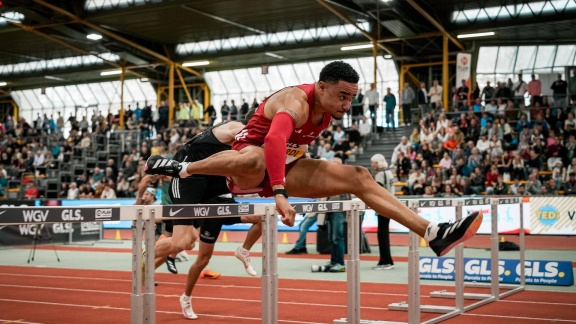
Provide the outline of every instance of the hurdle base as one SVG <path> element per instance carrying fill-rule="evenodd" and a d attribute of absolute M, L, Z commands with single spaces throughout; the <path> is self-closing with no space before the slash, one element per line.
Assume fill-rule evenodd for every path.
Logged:
<path fill-rule="evenodd" d="M 455 292 L 441 291 L 430 292 L 430 297 L 443 298 L 447 298 L 452 299 L 456 297 L 456 296 Z M 481 300 L 492 297 L 493 296 L 489 294 L 469 293 L 464 293 L 463 296 L 464 299 L 477 300 Z"/>
<path fill-rule="evenodd" d="M 406 323 L 399 322 L 381 321 L 363 320 L 362 321 L 361 319 L 360 324 L 404 324 Z M 339 319 L 333 321 L 334 324 L 348 323 L 347 320 L 347 318 L 343 318 Z"/>
<path fill-rule="evenodd" d="M 491 288 L 491 283 L 485 283 L 471 282 L 469 283 L 464 283 L 465 287 L 482 288 Z M 521 286 L 517 284 L 498 284 L 499 288 L 508 289 L 513 289 Z"/>
<path fill-rule="evenodd" d="M 427 305 L 420 305 L 420 310 L 421 312 L 446 314 L 458 310 L 454 307 L 447 306 Z M 388 305 L 388 309 L 390 310 L 403 311 L 408 311 L 408 307 L 409 307 L 408 303 L 404 302 L 399 302 L 401 303 L 392 303 Z"/>

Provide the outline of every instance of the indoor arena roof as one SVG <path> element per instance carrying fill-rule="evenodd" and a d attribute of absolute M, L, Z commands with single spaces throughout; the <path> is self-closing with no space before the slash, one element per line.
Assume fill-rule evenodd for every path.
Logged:
<path fill-rule="evenodd" d="M 396 62 L 419 63 L 441 60 L 442 54 L 442 41 L 444 33 L 450 36 L 449 52 L 469 51 L 483 45 L 562 44 L 576 44 L 576 0 L 289 0 L 186 0 L 94 0 L 76 1 L 54 0 L 1 0 L 0 43 L 0 81 L 8 83 L 3 89 L 23 89 L 118 79 L 118 75 L 100 75 L 104 71 L 116 70 L 124 64 L 130 72 L 128 78 L 148 78 L 151 82 L 166 83 L 168 62 L 210 61 L 210 65 L 191 67 L 183 75 L 189 82 L 202 77 L 192 72 L 210 71 L 372 55 L 372 48 L 342 51 L 343 46 L 368 45 L 373 40 L 379 40 L 379 55 L 391 55 Z M 459 34 L 494 32 L 492 36 L 473 38 L 456 38 Z M 88 39 L 88 34 L 99 34 L 101 39 Z"/>

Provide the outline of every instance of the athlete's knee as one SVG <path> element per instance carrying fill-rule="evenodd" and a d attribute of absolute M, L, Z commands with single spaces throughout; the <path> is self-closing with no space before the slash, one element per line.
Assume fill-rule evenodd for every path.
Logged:
<path fill-rule="evenodd" d="M 361 189 L 367 185 L 369 181 L 373 181 L 372 175 L 370 173 L 367 168 L 360 166 L 350 166 L 350 173 L 347 177 L 349 179 L 351 188 L 356 190 Z"/>
<path fill-rule="evenodd" d="M 199 267 L 204 268 L 208 265 L 211 258 L 211 255 L 203 255 L 199 254 L 195 262 Z"/>
<path fill-rule="evenodd" d="M 171 242 L 171 252 L 174 253 L 178 253 L 185 250 L 191 250 L 192 248 L 192 241 L 193 240 L 182 237 L 183 238 L 176 238 L 175 240 L 174 236 Z"/>

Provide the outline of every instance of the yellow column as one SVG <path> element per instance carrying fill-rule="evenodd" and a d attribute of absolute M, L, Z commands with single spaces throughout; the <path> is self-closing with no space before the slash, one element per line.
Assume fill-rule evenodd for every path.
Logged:
<path fill-rule="evenodd" d="M 125 71 L 126 71 L 124 67 L 122 67 L 122 71 L 120 75 L 120 87 L 121 85 L 120 98 L 121 102 L 120 102 L 119 123 L 120 129 L 124 131 L 125 126 L 124 121 L 125 110 L 124 109 L 124 89 Z"/>
<path fill-rule="evenodd" d="M 443 38 L 443 55 L 442 70 L 442 74 L 443 82 L 442 80 L 443 92 L 443 107 L 446 112 L 449 106 L 449 96 L 450 90 L 448 70 L 448 45 L 449 40 L 446 34 Z"/>
<path fill-rule="evenodd" d="M 168 98 L 169 104 L 169 119 L 168 124 L 170 128 L 174 118 L 174 70 L 175 66 L 172 62 L 169 67 L 169 93 Z"/>
<path fill-rule="evenodd" d="M 399 84 L 399 94 L 398 92 L 399 98 L 398 96 L 400 102 L 402 90 L 405 82 L 405 72 L 406 72 L 404 67 L 401 63 L 400 67 Z M 402 121 L 403 122 L 404 121 L 403 110 L 404 109 L 399 109 L 399 118 L 398 122 Z"/>

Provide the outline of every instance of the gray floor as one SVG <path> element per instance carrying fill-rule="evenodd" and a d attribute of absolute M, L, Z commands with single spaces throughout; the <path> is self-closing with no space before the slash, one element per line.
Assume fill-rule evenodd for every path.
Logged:
<path fill-rule="evenodd" d="M 57 251 L 60 261 L 58 262 L 53 249 L 42 249 L 36 251 L 35 260 L 27 264 L 30 250 L 21 248 L 5 248 L 0 250 L 0 265 L 86 269 L 112 270 L 129 271 L 131 267 L 131 253 L 123 252 L 116 253 L 96 252 Z M 283 252 L 291 249 L 293 245 L 278 244 L 278 278 L 332 280 L 347 281 L 346 273 L 311 273 L 311 266 L 315 264 L 324 264 L 329 260 L 329 255 L 313 254 L 316 249 L 314 245 L 308 244 L 308 250 L 314 258 L 307 257 L 303 258 L 285 258 Z M 396 262 L 395 269 L 387 271 L 371 270 L 376 261 L 361 261 L 361 282 L 408 283 L 407 262 Z M 247 276 L 239 261 L 233 256 L 214 256 L 211 261 L 210 268 L 221 273 L 226 276 Z M 526 250 L 526 259 L 545 260 L 557 260 L 576 261 L 576 251 L 536 250 Z M 93 244 L 80 244 L 85 247 L 120 248 L 127 249 L 131 248 L 131 241 L 100 241 Z M 553 286 L 528 285 L 527 290 L 538 290 L 576 292 L 576 286 L 565 287 Z M 465 249 L 464 257 L 482 257 L 489 258 L 489 251 L 482 249 Z M 215 246 L 217 251 L 234 251 L 240 243 L 219 243 Z M 393 256 L 406 257 L 408 253 L 408 247 L 395 246 L 391 248 Z M 177 262 L 177 266 L 181 273 L 185 273 L 195 258 L 191 254 L 188 261 Z M 441 285 L 454 286 L 452 281 L 422 280 L 421 284 Z M 500 252 L 501 259 L 519 259 L 519 252 Z M 260 275 L 262 266 L 260 257 L 253 257 L 252 262 L 256 270 Z M 422 248 L 421 255 L 426 256 L 433 255 L 430 249 Z M 261 244 L 255 244 L 253 252 L 261 252 Z M 377 247 L 373 245 L 371 255 L 378 255 Z M 161 272 L 168 272 L 163 265 L 156 271 Z"/>

